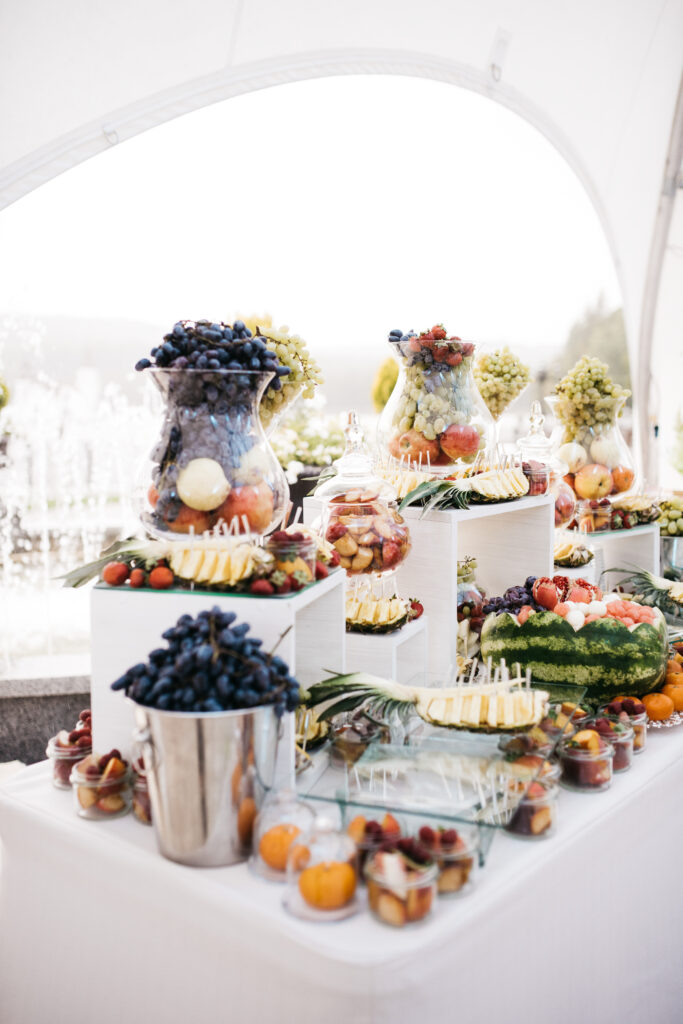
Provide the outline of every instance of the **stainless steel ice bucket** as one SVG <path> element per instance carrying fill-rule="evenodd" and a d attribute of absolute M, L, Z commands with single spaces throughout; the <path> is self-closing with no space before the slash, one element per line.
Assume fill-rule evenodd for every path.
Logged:
<path fill-rule="evenodd" d="M 148 778 L 153 823 L 161 853 L 169 859 L 191 866 L 224 866 L 243 860 L 250 854 L 253 821 L 267 790 L 273 785 L 280 723 L 271 706 L 237 711 L 202 713 L 169 712 L 143 706 L 133 701 L 137 726 L 134 737 L 140 745 Z"/>

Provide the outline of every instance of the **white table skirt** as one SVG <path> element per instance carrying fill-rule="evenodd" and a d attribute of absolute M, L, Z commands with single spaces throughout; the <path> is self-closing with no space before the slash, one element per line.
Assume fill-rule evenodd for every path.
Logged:
<path fill-rule="evenodd" d="M 0 834 L 3 844 L 0 884 L 0 1024 L 201 1024 L 205 1022 L 301 1024 L 358 1024 L 412 1020 L 484 1024 L 502 1021 L 523 1024 L 598 1024 L 680 1024 L 683 1014 L 681 859 L 683 855 L 683 729 L 654 732 L 629 773 L 617 776 L 610 791 L 597 795 L 560 793 L 560 829 L 555 837 L 534 844 L 498 834 L 475 892 L 461 899 L 440 902 L 434 915 L 421 925 L 396 931 L 373 921 L 366 912 L 342 923 L 310 924 L 291 918 L 281 907 L 282 888 L 254 877 L 245 865 L 221 869 L 187 869 L 157 855 L 153 831 L 129 817 L 102 824 L 77 819 L 68 793 L 53 789 L 46 766 L 37 764 L 14 777 L 0 793 Z"/>

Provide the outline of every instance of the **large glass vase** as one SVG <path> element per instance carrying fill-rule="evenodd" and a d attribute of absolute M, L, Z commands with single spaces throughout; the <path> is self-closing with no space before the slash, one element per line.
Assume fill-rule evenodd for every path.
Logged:
<path fill-rule="evenodd" d="M 289 497 L 288 486 L 282 469 L 266 438 L 259 416 L 259 402 L 273 374 L 257 371 L 174 369 L 154 369 L 146 370 L 164 399 L 165 409 L 160 437 L 140 478 L 138 497 L 141 520 L 146 530 L 156 536 L 174 538 L 184 534 L 202 534 L 208 531 L 226 531 L 263 535 L 278 527 L 284 519 Z"/>
<path fill-rule="evenodd" d="M 637 490 L 638 482 L 633 455 L 626 443 L 620 428 L 619 421 L 626 401 L 624 397 L 601 399 L 599 410 L 589 423 L 568 422 L 563 418 L 562 397 L 551 396 L 545 399 L 553 414 L 556 425 L 553 435 L 555 454 L 567 467 L 566 481 L 580 499 L 596 500 L 629 493 Z"/>
<path fill-rule="evenodd" d="M 403 465 L 444 475 L 471 464 L 486 445 L 491 419 L 474 381 L 473 368 L 475 346 L 472 342 L 450 341 L 424 342 L 421 338 L 405 337 L 390 341 L 400 365 L 399 378 L 380 419 L 378 433 L 379 443 L 392 458 Z"/>

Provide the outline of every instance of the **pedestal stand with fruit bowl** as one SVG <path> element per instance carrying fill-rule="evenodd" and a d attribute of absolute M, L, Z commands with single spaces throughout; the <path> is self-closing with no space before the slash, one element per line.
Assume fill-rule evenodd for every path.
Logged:
<path fill-rule="evenodd" d="M 92 661 L 91 705 L 95 724 L 93 739 L 96 749 L 119 748 L 127 757 L 131 749 L 131 734 L 135 724 L 131 705 L 110 689 L 111 683 L 131 666 L 145 660 L 149 651 L 158 645 L 161 634 L 183 614 L 197 615 L 200 611 L 217 606 L 223 611 L 235 611 L 239 622 L 247 622 L 262 640 L 264 649 L 271 650 L 277 645 L 277 653 L 284 659 L 303 686 L 318 682 L 329 671 L 345 671 L 344 607 L 345 573 L 334 569 L 327 578 L 297 592 L 279 596 L 261 597 L 249 594 L 232 594 L 193 590 L 152 590 L 109 587 L 104 583 L 93 588 L 91 605 Z M 290 753 L 293 758 L 293 740 Z"/>
<path fill-rule="evenodd" d="M 457 625 L 457 562 L 470 555 L 477 558 L 477 578 L 488 594 L 500 594 L 529 575 L 552 576 L 554 540 L 554 498 L 550 495 L 540 495 L 502 503 L 473 506 L 465 510 L 432 511 L 426 514 L 419 507 L 408 507 L 402 514 L 410 530 L 413 548 L 410 557 L 401 569 L 401 587 L 404 592 L 419 598 L 429 619 L 431 637 L 439 640 L 429 644 L 429 671 L 444 674 L 456 663 Z M 320 502 L 314 497 L 304 499 L 304 521 L 310 524 L 320 515 Z"/>

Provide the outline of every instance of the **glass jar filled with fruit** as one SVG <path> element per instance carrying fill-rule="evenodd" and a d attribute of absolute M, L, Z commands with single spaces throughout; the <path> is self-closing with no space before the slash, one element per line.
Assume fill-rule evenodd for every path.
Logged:
<path fill-rule="evenodd" d="M 380 445 L 392 458 L 408 467 L 446 475 L 455 468 L 469 466 L 486 446 L 492 423 L 490 414 L 477 388 L 473 374 L 475 345 L 448 334 L 441 324 L 418 335 L 412 331 L 406 333 L 396 330 L 389 332 L 389 342 L 400 365 L 399 378 L 380 419 L 378 431 Z"/>
<path fill-rule="evenodd" d="M 289 497 L 285 475 L 266 438 L 259 415 L 260 404 L 268 389 L 281 388 L 281 376 L 289 373 L 262 338 L 254 337 L 240 321 L 232 325 L 182 320 L 164 339 L 163 344 L 152 350 L 151 359 L 140 360 L 136 366 L 151 377 L 165 404 L 161 435 L 139 479 L 137 498 L 142 524 L 152 534 L 161 538 L 226 529 L 235 533 L 266 534 L 282 522 Z"/>
<path fill-rule="evenodd" d="M 557 445 L 556 456 L 569 467 L 566 478 L 579 499 L 593 500 L 630 492 L 637 486 L 633 455 L 626 444 L 620 429 L 620 419 L 630 392 L 614 382 L 609 376 L 607 365 L 597 359 L 583 356 L 556 386 L 554 394 L 546 400 L 552 411 L 557 425 L 555 437 Z"/>
<path fill-rule="evenodd" d="M 75 728 L 71 731 L 61 730 L 49 740 L 46 750 L 46 755 L 51 762 L 52 770 L 52 780 L 55 787 L 67 790 L 71 788 L 70 778 L 73 767 L 92 752 L 92 739 L 91 710 L 82 711 Z"/>
<path fill-rule="evenodd" d="M 556 830 L 558 810 L 558 787 L 556 782 L 545 778 L 532 781 L 522 796 L 505 829 L 509 834 L 528 839 L 548 838 Z"/>
<path fill-rule="evenodd" d="M 340 564 L 351 578 L 367 576 L 384 577 L 394 573 L 406 558 L 410 549 L 409 529 L 398 511 L 392 486 L 374 474 L 372 464 L 356 414 L 351 411 L 346 429 L 346 447 L 344 455 L 334 463 L 336 474 L 316 490 L 316 495 L 323 503 L 321 531 L 326 540 L 335 547 L 340 559 Z"/>
<path fill-rule="evenodd" d="M 614 715 L 600 715 L 594 718 L 587 719 L 583 724 L 587 728 L 594 730 L 611 744 L 614 750 L 613 769 L 615 773 L 626 771 L 632 766 L 634 751 L 634 730 L 629 720 Z"/>
<path fill-rule="evenodd" d="M 477 828 L 460 827 L 456 830 L 449 824 L 444 825 L 435 823 L 423 825 L 418 832 L 418 840 L 431 854 L 438 869 L 437 889 L 438 895 L 464 895 L 473 888 L 478 867 L 479 835 Z"/>
<path fill-rule="evenodd" d="M 300 836 L 304 833 L 310 831 L 314 824 L 315 816 L 310 807 L 298 799 L 296 793 L 292 790 L 286 789 L 268 794 L 254 824 L 254 849 L 250 864 L 257 873 L 273 881 L 285 881 L 288 858 L 292 849 L 299 841 Z"/>
<path fill-rule="evenodd" d="M 484 607 L 486 592 L 476 581 L 477 560 L 473 557 L 469 556 L 457 562 L 457 621 L 469 620 L 471 628 L 480 634 L 485 616 Z"/>
<path fill-rule="evenodd" d="M 121 816 L 129 812 L 132 805 L 132 775 L 127 761 L 121 757 L 120 752 L 115 749 L 102 756 L 92 753 L 75 765 L 70 776 L 76 812 L 81 817 L 91 820 L 105 820 Z"/>
<path fill-rule="evenodd" d="M 439 869 L 430 850 L 416 838 L 402 838 L 392 842 L 387 842 L 368 859 L 365 868 L 369 911 L 382 923 L 395 927 L 401 927 L 421 921 L 432 912 L 436 899 Z"/>
<path fill-rule="evenodd" d="M 287 861 L 287 890 L 283 904 L 290 913 L 307 920 L 341 920 L 356 912 L 358 908 L 357 892 L 358 882 L 358 855 L 355 842 L 346 833 L 336 830 L 329 820 L 318 818 L 310 830 L 302 832 L 290 846 Z"/>
<path fill-rule="evenodd" d="M 612 511 L 610 499 L 605 497 L 598 499 L 583 499 L 577 502 L 576 516 L 579 532 L 585 533 L 602 532 L 611 529 Z"/>
<path fill-rule="evenodd" d="M 633 748 L 634 754 L 641 753 L 646 746 L 648 716 L 645 706 L 638 698 L 626 697 L 619 697 L 598 709 L 598 714 L 602 716 L 614 716 L 626 724 L 630 724 L 634 731 Z"/>
<path fill-rule="evenodd" d="M 560 741 L 558 748 L 558 754 L 562 770 L 561 783 L 564 787 L 584 792 L 601 792 L 608 788 L 612 782 L 614 750 L 610 742 L 593 729 L 582 729 L 570 738 Z"/>

